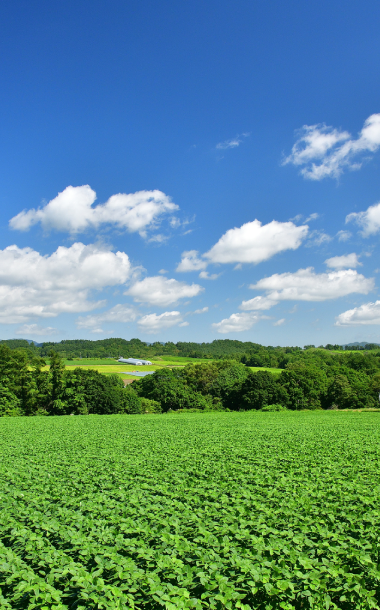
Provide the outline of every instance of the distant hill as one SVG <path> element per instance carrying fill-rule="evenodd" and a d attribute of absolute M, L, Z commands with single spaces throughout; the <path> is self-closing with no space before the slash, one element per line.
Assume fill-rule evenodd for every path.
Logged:
<path fill-rule="evenodd" d="M 380 348 L 380 344 L 366 341 L 368 342 L 354 342 L 346 344 L 343 344 L 343 347 L 363 347 L 363 348 L 367 345 L 376 345 Z"/>

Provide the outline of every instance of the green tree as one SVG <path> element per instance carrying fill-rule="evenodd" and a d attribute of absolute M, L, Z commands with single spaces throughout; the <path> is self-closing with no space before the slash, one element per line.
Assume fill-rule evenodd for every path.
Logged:
<path fill-rule="evenodd" d="M 138 383 L 134 382 L 138 394 L 142 397 L 154 400 L 160 403 L 164 412 L 171 410 L 186 409 L 205 409 L 212 408 L 212 404 L 211 400 L 199 393 L 194 391 L 191 387 L 187 386 L 180 372 L 163 369 L 141 379 Z"/>
<path fill-rule="evenodd" d="M 291 409 L 297 410 L 302 409 L 318 409 L 322 407 L 322 400 L 326 392 L 327 386 L 327 376 L 324 370 L 311 363 L 307 365 L 303 363 L 294 363 L 289 365 L 281 374 L 277 382 L 286 390 L 288 398 L 288 402 L 285 406 Z"/>
<path fill-rule="evenodd" d="M 22 415 L 21 405 L 21 401 L 6 387 L 0 384 L 0 416 L 15 416 Z"/>
<path fill-rule="evenodd" d="M 142 405 L 142 400 L 132 388 L 127 387 L 122 390 L 120 409 L 120 413 L 136 414 L 140 414 L 143 412 Z"/>
<path fill-rule="evenodd" d="M 59 353 L 52 350 L 49 355 L 50 361 L 50 367 L 51 389 L 51 403 L 54 403 L 54 401 L 61 399 L 62 394 L 63 390 L 63 378 L 65 371 L 65 366 Z"/>
<path fill-rule="evenodd" d="M 329 382 L 324 403 L 325 408 L 337 408 L 341 409 L 345 408 L 349 408 L 352 403 L 352 395 L 353 393 L 349 382 L 346 376 L 342 374 L 339 374 L 330 379 Z"/>
<path fill-rule="evenodd" d="M 122 398 L 124 390 L 124 385 L 122 380 L 116 375 L 104 375 L 93 369 L 83 369 L 78 367 L 73 370 L 66 371 L 64 378 L 64 388 L 61 397 L 63 403 L 61 407 L 64 412 L 83 414 L 89 413 L 106 414 L 123 412 Z"/>
<path fill-rule="evenodd" d="M 277 404 L 286 402 L 286 394 L 276 380 L 273 374 L 266 371 L 262 371 L 254 372 L 250 371 L 247 377 L 241 386 L 241 388 L 237 393 L 235 401 L 237 409 L 246 410 L 258 410 L 268 405 Z"/>

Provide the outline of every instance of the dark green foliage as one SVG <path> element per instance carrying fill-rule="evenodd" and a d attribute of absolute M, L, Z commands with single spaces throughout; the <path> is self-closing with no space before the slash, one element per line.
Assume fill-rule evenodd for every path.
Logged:
<path fill-rule="evenodd" d="M 329 380 L 329 382 L 325 398 L 324 405 L 327 408 L 333 408 L 344 409 L 351 408 L 352 402 L 352 390 L 349 381 L 345 375 L 340 374 L 335 376 Z"/>
<path fill-rule="evenodd" d="M 154 400 L 153 400 L 146 398 L 140 398 L 141 404 L 141 409 L 142 413 L 155 413 L 157 414 L 162 413 L 162 408 L 160 403 Z"/>
<path fill-rule="evenodd" d="M 63 390 L 63 378 L 65 370 L 64 364 L 59 353 L 51 351 L 49 355 L 50 359 L 50 367 L 51 389 L 51 402 L 53 403 L 61 398 Z"/>
<path fill-rule="evenodd" d="M 0 416 L 16 416 L 22 414 L 20 400 L 6 387 L 0 384 Z"/>
<path fill-rule="evenodd" d="M 335 352 L 331 349 L 308 347 L 304 350 L 290 347 L 264 347 L 258 344 L 224 340 L 201 345 L 203 352 L 194 353 L 196 344 L 166 344 L 165 349 L 174 353 L 192 351 L 193 355 L 215 355 L 219 359 L 189 364 L 183 369 L 159 369 L 155 374 L 133 384 L 136 392 L 142 397 L 160 403 L 162 411 L 190 409 L 203 410 L 256 410 L 270 404 L 281 404 L 291 410 L 315 409 L 372 408 L 379 406 L 380 376 L 380 351 Z M 11 349 L 4 341 L 0 346 L 0 384 L 16 397 L 18 406 L 10 411 L 27 415 L 44 414 L 132 413 L 151 411 L 148 406 L 144 409 L 140 403 L 129 407 L 122 400 L 123 385 L 119 378 L 78 367 L 75 371 L 65 371 L 62 359 L 64 341 L 59 344 L 46 344 L 44 349 L 49 347 L 50 371 L 43 370 L 45 362 L 37 353 L 40 347 Z M 161 343 L 147 345 L 137 339 L 129 340 L 105 340 L 102 349 L 110 350 L 112 345 L 127 345 L 137 356 L 138 350 L 163 350 Z M 283 368 L 280 377 L 264 371 L 251 372 L 249 366 L 260 365 Z M 97 349 L 102 342 L 78 342 L 77 347 L 83 348 L 88 343 Z M 50 345 L 60 347 L 60 352 L 51 351 Z M 238 351 L 244 349 L 249 350 L 244 353 Z M 0 413 L 9 412 L 4 408 Z"/>
<path fill-rule="evenodd" d="M 130 414 L 140 414 L 144 412 L 143 409 L 142 400 L 131 387 L 127 387 L 121 391 L 120 412 Z"/>
<path fill-rule="evenodd" d="M 72 370 L 66 371 L 64 378 L 64 389 L 62 395 L 63 404 L 66 404 L 66 413 L 89 414 L 93 413 L 102 414 L 107 414 L 123 412 L 128 412 L 124 402 L 123 394 L 127 391 L 124 387 L 122 380 L 116 375 L 103 375 L 95 370 L 89 369 L 83 369 L 79 367 Z"/>
<path fill-rule="evenodd" d="M 255 373 L 250 372 L 246 379 L 243 383 L 236 399 L 236 403 L 241 410 L 259 410 L 266 406 L 277 403 L 286 404 L 288 401 L 286 393 L 271 373 L 264 371 L 259 371 Z"/>
<path fill-rule="evenodd" d="M 146 376 L 136 384 L 136 390 L 141 397 L 150 399 L 160 403 L 163 412 L 171 410 L 194 408 L 199 409 L 204 409 L 211 408 L 211 401 L 198 392 L 194 391 L 191 387 L 185 384 L 180 371 L 172 371 L 168 369 L 157 370 L 153 375 Z"/>
<path fill-rule="evenodd" d="M 201 364 L 187 365 L 182 372 L 181 376 L 184 381 L 192 390 L 212 399 L 215 408 L 223 408 L 236 410 L 239 408 L 237 403 L 238 397 L 238 391 L 249 373 L 249 369 L 243 365 L 234 361 L 221 360 L 216 362 Z"/>
<path fill-rule="evenodd" d="M 327 376 L 324 370 L 312 364 L 305 365 L 303 362 L 298 364 L 292 364 L 288 365 L 287 369 L 281 373 L 278 382 L 286 391 L 287 395 L 287 399 L 285 403 L 278 401 L 291 409 L 316 409 L 321 408 L 321 398 L 325 394 L 327 386 Z"/>

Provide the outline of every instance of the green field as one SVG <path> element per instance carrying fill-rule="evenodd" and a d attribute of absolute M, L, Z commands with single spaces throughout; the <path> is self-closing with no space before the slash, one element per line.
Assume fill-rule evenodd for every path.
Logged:
<path fill-rule="evenodd" d="M 168 415 L 1 418 L 0 426 L 0 607 L 6 609 L 68 610 L 99 609 L 173 610 L 187 608 L 275 610 L 340 608 L 346 610 L 378 608 L 380 600 L 380 573 L 378 568 L 380 545 L 380 413 L 305 412 L 267 413 L 248 412 Z"/>
<path fill-rule="evenodd" d="M 81 368 L 94 369 L 103 374 L 120 374 L 121 377 L 127 379 L 137 379 L 132 375 L 127 374 L 131 371 L 153 371 L 162 368 L 182 368 L 188 364 L 199 364 L 213 361 L 209 359 L 198 359 L 176 356 L 163 356 L 151 359 L 152 365 L 128 365 L 120 363 L 113 359 L 87 359 L 63 360 L 67 370 L 70 370 L 80 366 Z M 262 367 L 249 367 L 252 371 L 267 370 L 275 374 L 280 374 L 282 369 Z M 47 365 L 46 369 L 50 368 Z"/>

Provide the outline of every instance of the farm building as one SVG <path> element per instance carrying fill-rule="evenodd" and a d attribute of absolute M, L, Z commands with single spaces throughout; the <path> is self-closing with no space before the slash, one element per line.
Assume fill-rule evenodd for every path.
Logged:
<path fill-rule="evenodd" d="M 137 365 L 152 365 L 152 362 L 146 360 L 130 358 L 126 359 L 120 357 L 118 360 L 118 362 L 126 364 Z"/>

